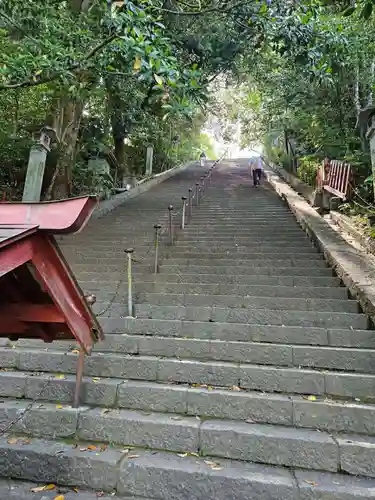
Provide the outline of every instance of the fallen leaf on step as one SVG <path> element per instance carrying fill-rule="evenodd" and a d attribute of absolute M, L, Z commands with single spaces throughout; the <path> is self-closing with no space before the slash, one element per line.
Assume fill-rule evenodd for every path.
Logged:
<path fill-rule="evenodd" d="M 255 421 L 251 419 L 247 419 L 245 422 L 249 424 L 254 424 L 255 422 Z"/>
<path fill-rule="evenodd" d="M 54 500 L 65 500 L 65 496 L 63 495 L 59 495 L 55 497 L 54 496 Z"/>
<path fill-rule="evenodd" d="M 216 466 L 215 467 L 211 467 L 211 470 L 218 471 L 222 470 L 224 468 Z"/>
<path fill-rule="evenodd" d="M 174 416 L 170 418 L 173 420 L 180 420 L 183 418 L 179 416 Z"/>
<path fill-rule="evenodd" d="M 100 450 L 103 451 L 105 451 L 108 447 L 108 445 L 106 444 L 101 444 L 100 446 Z"/>
<path fill-rule="evenodd" d="M 313 486 L 317 486 L 319 484 L 313 481 L 308 480 L 304 480 L 304 482 Z"/>
<path fill-rule="evenodd" d="M 128 454 L 130 450 L 127 448 L 123 450 L 122 451 L 123 454 Z"/>
<path fill-rule="evenodd" d="M 308 395 L 310 396 L 302 396 L 304 400 L 305 399 L 311 401 L 315 401 L 317 400 L 316 396 L 312 395 Z"/>
<path fill-rule="evenodd" d="M 79 354 L 79 350 L 78 349 L 74 349 L 70 352 L 74 354 Z"/>
<path fill-rule="evenodd" d="M 63 374 L 57 374 L 56 376 L 55 374 L 55 379 L 65 379 L 65 375 Z"/>
<path fill-rule="evenodd" d="M 99 382 L 101 379 L 98 377 L 94 377 L 93 379 L 92 377 L 92 382 L 95 383 Z"/>
<path fill-rule="evenodd" d="M 91 451 L 97 450 L 97 446 L 93 445 L 89 445 L 88 447 L 87 445 L 87 449 Z"/>
<path fill-rule="evenodd" d="M 79 491 L 79 489 L 77 488 L 73 488 L 73 492 L 78 493 Z"/>
<path fill-rule="evenodd" d="M 36 493 L 46 491 L 54 490 L 56 487 L 55 483 L 42 486 L 33 488 L 30 490 L 32 493 Z"/>
<path fill-rule="evenodd" d="M 80 451 L 82 452 L 87 451 L 87 449 L 85 446 L 84 448 L 80 448 L 79 452 Z"/>
<path fill-rule="evenodd" d="M 238 391 L 236 392 L 241 391 L 240 387 L 234 385 L 234 386 L 231 387 L 232 392 L 233 391 Z"/>
<path fill-rule="evenodd" d="M 16 438 L 12 438 L 8 439 L 7 443 L 10 444 L 16 444 L 18 443 L 18 439 Z"/>
<path fill-rule="evenodd" d="M 104 492 L 103 491 L 101 492 L 97 492 L 96 494 L 97 498 L 100 498 L 104 496 Z"/>
<path fill-rule="evenodd" d="M 23 445 L 28 445 L 32 443 L 32 439 L 22 438 L 18 440 L 18 444 L 19 443 Z"/>
<path fill-rule="evenodd" d="M 192 456 L 199 457 L 199 454 L 195 452 L 191 452 L 190 455 Z"/>
<path fill-rule="evenodd" d="M 109 409 L 103 409 L 102 411 L 101 409 L 101 414 L 104 415 L 110 413 L 111 410 Z"/>
<path fill-rule="evenodd" d="M 188 456 L 188 453 L 184 453 L 180 454 L 177 454 L 179 457 L 184 458 Z"/>
<path fill-rule="evenodd" d="M 56 405 L 56 409 L 63 409 L 63 405 L 59 404 L 60 405 Z"/>
<path fill-rule="evenodd" d="M 126 458 L 131 459 L 135 459 L 140 457 L 140 455 L 128 455 L 128 457 Z"/>
<path fill-rule="evenodd" d="M 210 466 L 217 466 L 217 463 L 216 462 L 208 461 L 205 460 L 204 463 Z"/>

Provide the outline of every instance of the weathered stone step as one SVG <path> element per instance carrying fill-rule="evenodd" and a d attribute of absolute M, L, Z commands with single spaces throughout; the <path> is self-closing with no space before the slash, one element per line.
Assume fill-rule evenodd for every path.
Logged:
<path fill-rule="evenodd" d="M 236 323 L 277 325 L 294 326 L 312 326 L 332 328 L 340 328 L 367 329 L 368 325 L 368 318 L 364 314 L 360 314 L 333 312 L 320 312 L 301 310 L 292 310 L 288 311 L 272 309 L 247 309 L 225 308 L 215 306 L 211 307 L 185 306 L 156 306 L 145 304 L 137 304 L 135 307 L 135 315 L 140 318 L 159 319 L 178 319 L 183 320 Z"/>
<path fill-rule="evenodd" d="M 348 292 L 346 288 L 342 287 L 313 287 L 293 286 L 249 285 L 213 284 L 179 283 L 164 283 L 154 282 L 142 283 L 136 282 L 135 289 L 136 294 L 144 292 L 153 292 L 173 294 L 183 294 L 187 293 L 191 294 L 214 295 L 224 295 L 243 298 L 260 297 L 310 298 L 331 299 L 337 299 L 348 300 Z M 92 291 L 97 291 L 96 297 L 98 301 L 103 302 L 113 297 L 113 286 L 107 287 L 100 283 L 90 282 L 81 283 L 85 289 L 89 288 Z M 117 295 L 118 298 L 126 298 L 128 294 L 127 286 L 122 287 Z"/>
<path fill-rule="evenodd" d="M 304 252 L 280 254 L 280 249 L 271 251 L 261 249 L 256 246 L 256 253 L 252 254 L 254 251 L 254 246 L 242 247 L 213 248 L 190 246 L 192 247 L 178 247 L 171 249 L 166 249 L 162 252 L 162 256 L 165 261 L 176 258 L 193 259 L 199 260 L 206 255 L 210 255 L 214 259 L 228 259 L 228 255 L 233 260 L 258 261 L 263 259 L 267 260 L 286 261 L 323 261 L 323 257 L 313 249 Z M 109 256 L 104 253 L 100 255 L 75 256 L 74 261 L 75 264 L 81 263 L 92 264 L 104 263 L 106 265 L 123 265 L 126 260 L 126 256 L 122 250 L 122 255 L 118 254 L 115 256 Z M 134 258 L 137 259 L 138 254 L 144 255 L 148 248 L 135 248 Z"/>
<path fill-rule="evenodd" d="M 204 361 L 224 361 L 265 365 L 325 368 L 333 370 L 370 373 L 375 373 L 375 350 L 355 348 L 347 348 L 332 346 L 319 346 L 284 344 L 280 342 L 275 343 L 209 339 L 202 338 L 196 339 L 165 336 L 124 334 L 120 335 L 112 334 L 97 346 L 96 353 L 105 352 L 119 353 L 185 359 L 196 359 Z M 32 348 L 42 348 L 46 346 L 37 340 L 28 340 L 14 343 L 9 342 L 8 346 Z M 53 345 L 53 351 L 62 349 L 66 352 L 70 350 L 78 349 L 76 345 L 62 341 Z"/>
<path fill-rule="evenodd" d="M 241 389 L 236 385 L 230 390 L 213 386 L 190 386 L 118 379 L 94 379 L 86 377 L 83 379 L 82 404 L 92 406 L 122 408 L 134 410 L 186 414 L 192 416 L 237 420 L 251 420 L 255 422 L 318 429 L 328 431 L 375 435 L 375 406 L 354 401 L 320 399 L 312 400 L 312 396 L 303 397 L 294 395 L 257 392 Z M 56 377 L 41 373 L 36 375 L 24 372 L 14 372 L 10 371 L 0 374 L 0 398 L 24 398 L 37 401 L 36 406 L 45 400 L 53 403 L 70 405 L 73 400 L 75 381 L 74 374 Z"/>
<path fill-rule="evenodd" d="M 302 394 L 329 395 L 350 398 L 359 398 L 365 401 L 375 400 L 375 375 L 352 372 L 324 371 L 305 368 L 279 367 L 253 364 L 160 358 L 154 356 L 130 355 L 94 352 L 86 361 L 84 374 L 89 377 L 103 377 L 153 381 L 210 385 L 228 387 L 237 385 L 246 389 L 273 392 Z M 58 350 L 41 351 L 29 348 L 21 349 L 0 348 L 1 366 L 6 369 L 17 369 L 21 371 L 74 374 L 76 370 L 77 354 L 70 352 L 65 353 Z"/>
<path fill-rule="evenodd" d="M 110 333 L 156 335 L 173 337 L 200 338 L 252 342 L 266 342 L 308 345 L 328 345 L 342 347 L 350 347 L 375 348 L 375 332 L 371 330 L 355 330 L 349 327 L 341 329 L 332 328 L 328 329 L 316 327 L 289 327 L 273 325 L 266 325 L 192 321 L 119 318 L 102 317 L 98 319 L 106 332 Z M 111 342 L 112 336 L 106 341 Z"/>
<path fill-rule="evenodd" d="M 56 478 L 61 485 L 74 484 L 81 488 L 90 488 L 94 490 L 106 490 L 109 496 L 101 495 L 104 500 L 118 497 L 111 494 L 113 489 L 121 499 L 124 494 L 128 500 L 187 500 L 258 500 L 262 498 L 272 500 L 304 500 L 329 498 L 331 500 L 365 500 L 373 498 L 374 481 L 342 474 L 321 473 L 310 471 L 291 471 L 281 468 L 223 459 L 215 460 L 182 454 L 139 450 L 139 448 L 125 455 L 121 449 L 112 448 L 97 453 L 90 451 L 80 451 L 85 445 L 75 447 L 64 443 L 36 439 L 33 444 L 22 444 L 22 440 L 12 445 L 4 442 L 3 448 L 9 461 L 6 467 L 13 477 L 19 477 L 23 474 L 26 479 L 45 484 Z M 10 496 L 3 497 L 9 500 L 29 500 L 30 495 L 22 496 L 25 489 L 30 489 L 29 484 L 11 482 L 12 487 L 17 489 L 10 492 Z M 68 493 L 65 499 L 94 500 L 90 493 L 80 492 L 72 496 Z M 40 497 L 33 495 L 36 500 L 53 498 L 52 492 L 43 492 Z M 29 460 L 21 461 L 24 452 Z M 40 463 L 43 467 L 35 468 L 34 463 Z M 108 484 L 103 483 L 108 478 Z"/>
<path fill-rule="evenodd" d="M 259 296 L 244 297 L 233 295 L 214 295 L 194 294 L 188 293 L 182 294 L 142 292 L 136 297 L 136 304 L 165 305 L 170 306 L 174 305 L 181 306 L 196 306 L 200 307 L 215 306 L 242 309 L 263 309 L 267 308 L 275 310 L 283 310 L 318 311 L 320 312 L 329 311 L 355 313 L 359 313 L 359 306 L 357 302 L 353 300 L 306 298 L 265 297 Z M 118 303 L 119 311 L 123 309 L 123 303 Z M 101 310 L 105 303 L 99 304 L 97 310 Z M 116 308 L 116 302 L 113 307 Z"/>
<path fill-rule="evenodd" d="M 154 279 L 163 280 L 163 274 L 168 275 L 181 273 L 182 275 L 186 274 L 193 275 L 197 274 L 197 279 L 199 279 L 199 275 L 212 275 L 214 282 L 231 282 L 227 280 L 232 279 L 234 283 L 241 283 L 241 279 L 246 283 L 251 282 L 251 277 L 259 277 L 268 276 L 274 279 L 285 276 L 290 278 L 295 277 L 312 277 L 317 278 L 319 277 L 334 278 L 332 269 L 325 267 L 318 268 L 314 265 L 301 267 L 267 267 L 221 266 L 200 266 L 190 265 L 186 266 L 170 265 L 166 263 L 160 267 L 161 273 Z M 119 279 L 126 281 L 127 277 L 126 268 L 123 269 L 123 275 L 121 275 L 121 270 L 115 271 L 105 271 L 104 265 L 95 271 L 91 265 L 77 264 L 79 265 L 72 265 L 72 269 L 77 275 L 79 281 L 89 281 L 96 280 L 100 282 L 106 279 L 111 281 L 115 288 Z M 133 281 L 136 282 L 137 277 L 147 274 L 150 280 L 153 274 L 153 255 L 150 259 L 134 266 L 136 273 Z M 225 274 L 225 278 L 219 278 Z"/>
<path fill-rule="evenodd" d="M 280 259 L 263 257 L 262 255 L 257 255 L 254 259 L 250 257 L 249 253 L 243 255 L 245 258 L 239 258 L 235 253 L 229 252 L 225 258 L 215 257 L 214 254 L 211 258 L 208 251 L 205 255 L 201 253 L 200 258 L 189 257 L 179 257 L 177 256 L 161 258 L 161 265 L 166 265 L 170 266 L 179 265 L 184 266 L 189 265 L 206 267 L 211 264 L 214 266 L 222 266 L 239 267 L 252 268 L 269 266 L 286 268 L 290 266 L 301 267 L 305 265 L 311 268 L 320 268 L 327 269 L 327 264 L 318 254 L 312 258 L 308 257 L 296 258 L 291 259 L 287 257 Z M 126 258 L 115 262 L 103 258 L 101 263 L 110 273 L 110 271 L 122 268 L 126 265 Z M 91 267 L 96 265 L 97 261 L 91 263 L 89 259 L 81 262 L 76 262 L 73 264 L 75 267 L 80 266 L 80 268 L 87 270 Z M 137 260 L 137 255 L 135 254 L 133 259 Z M 150 259 L 155 258 L 151 254 Z"/>
<path fill-rule="evenodd" d="M 208 456 L 240 460 L 265 464 L 336 472 L 341 470 L 354 475 L 365 475 L 369 477 L 375 477 L 373 462 L 375 458 L 375 441 L 372 437 L 340 434 L 334 438 L 322 431 L 265 424 L 225 420 L 213 420 L 203 421 L 198 418 L 173 414 L 147 413 L 131 410 L 81 408 L 77 409 L 45 403 L 37 405 L 26 411 L 29 401 L 17 402 L 6 401 L 0 404 L 1 425 L 6 428 L 25 412 L 22 418 L 13 425 L 7 441 L 0 438 L 0 450 L 6 464 L 0 463 L 0 475 L 14 477 L 14 473 L 8 474 L 10 464 L 15 467 L 13 450 L 18 448 L 17 438 L 12 439 L 12 435 L 30 436 L 34 438 L 29 444 L 23 444 L 27 456 L 27 446 L 34 450 L 36 438 L 53 439 L 77 439 L 81 450 L 81 443 L 98 443 L 97 449 L 100 457 L 101 451 L 100 444 L 106 443 L 185 453 L 198 453 L 203 456 Z M 25 475 L 25 479 L 34 479 Z"/>
<path fill-rule="evenodd" d="M 187 285 L 191 283 L 209 285 L 225 286 L 225 284 L 243 286 L 271 286 L 280 287 L 278 286 L 295 287 L 299 286 L 306 287 L 325 287 L 323 288 L 340 287 L 341 281 L 339 278 L 331 276 L 322 277 L 306 276 L 291 276 L 285 275 L 281 276 L 257 275 L 238 275 L 234 276 L 226 275 L 224 283 L 219 274 L 203 274 L 197 275 L 189 273 L 173 274 L 169 274 L 165 273 L 154 275 L 152 271 L 147 274 L 140 274 L 136 273 L 133 275 L 135 286 L 152 283 L 163 284 L 175 283 Z M 105 277 L 99 281 L 95 277 L 94 273 L 82 272 L 80 275 L 80 282 L 84 290 L 91 288 L 97 290 L 99 285 L 100 289 L 104 291 L 114 291 L 117 283 Z M 126 275 L 123 283 L 127 283 Z M 117 272 L 117 279 L 119 278 Z"/>
<path fill-rule="evenodd" d="M 122 496 L 121 497 L 114 492 L 106 494 L 103 492 L 57 485 L 53 490 L 43 490 L 41 489 L 47 485 L 44 483 L 35 483 L 17 480 L 10 480 L 0 479 L 0 500 L 54 500 L 56 497 L 63 496 L 65 500 L 97 500 L 99 495 L 102 500 L 114 500 L 118 499 L 127 500 L 140 500 L 139 498 L 126 496 L 126 498 Z M 32 491 L 40 487 L 40 491 L 33 493 Z M 154 500 L 145 498 L 144 498 L 142 500 Z"/>
<path fill-rule="evenodd" d="M 333 272 L 331 268 L 327 267 L 317 267 L 317 263 L 311 264 L 307 264 L 302 267 L 295 267 L 291 265 L 287 267 L 268 266 L 264 267 L 261 262 L 254 266 L 246 265 L 241 266 L 227 265 L 218 266 L 215 261 L 214 265 L 209 266 L 199 265 L 176 265 L 172 264 L 167 260 L 161 267 L 161 273 L 172 274 L 175 272 L 194 274 L 211 274 L 226 275 L 223 279 L 226 283 L 227 275 L 238 275 L 242 276 L 246 275 L 281 276 L 313 276 L 317 277 L 326 276 L 333 276 Z M 118 277 L 118 273 L 112 273 L 115 275 Z M 102 278 L 98 273 L 98 279 Z M 85 270 L 80 268 L 80 272 Z M 111 273 L 106 273 L 108 277 Z"/>

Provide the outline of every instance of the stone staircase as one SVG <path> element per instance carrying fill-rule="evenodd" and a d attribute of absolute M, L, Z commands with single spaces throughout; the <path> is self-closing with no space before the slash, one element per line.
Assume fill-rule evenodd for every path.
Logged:
<path fill-rule="evenodd" d="M 311 243 L 281 199 L 266 184 L 257 190 L 251 187 L 246 165 L 227 161 L 214 169 L 211 183 L 185 232 L 179 232 L 176 246 L 163 248 L 160 274 L 153 276 L 153 225 L 166 217 L 166 207 L 173 202 L 177 206 L 201 175 L 200 167 L 190 168 L 127 203 L 102 219 L 93 220 L 82 234 L 63 241 L 63 248 L 85 292 L 97 294 L 96 312 L 105 311 L 99 318 L 108 337 L 86 361 L 81 409 L 72 409 L 77 352 L 75 343 L 57 342 L 49 346 L 33 340 L 7 344 L 0 348 L 0 476 L 16 480 L 0 482 L 0 499 L 55 498 L 56 490 L 30 494 L 35 483 L 59 483 L 66 500 L 81 498 L 113 498 L 112 494 L 134 500 L 347 500 L 375 498 L 375 337 L 368 320 Z M 135 247 L 134 319 L 128 316 L 124 247 Z"/>

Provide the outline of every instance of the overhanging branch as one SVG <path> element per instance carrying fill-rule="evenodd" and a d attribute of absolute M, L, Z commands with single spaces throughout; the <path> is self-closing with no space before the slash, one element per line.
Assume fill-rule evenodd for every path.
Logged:
<path fill-rule="evenodd" d="M 61 76 L 61 72 L 53 72 L 53 73 L 40 78 L 36 80 L 27 80 L 13 84 L 0 84 L 0 90 L 5 90 L 21 88 L 26 88 L 33 87 L 47 83 L 51 82 L 57 79 Z M 117 38 L 118 38 L 119 34 L 113 34 L 103 40 L 96 46 L 89 51 L 86 55 L 80 62 L 70 66 L 66 68 L 66 71 L 72 72 L 76 72 L 82 69 L 82 63 L 86 62 L 92 58 L 105 47 Z"/>

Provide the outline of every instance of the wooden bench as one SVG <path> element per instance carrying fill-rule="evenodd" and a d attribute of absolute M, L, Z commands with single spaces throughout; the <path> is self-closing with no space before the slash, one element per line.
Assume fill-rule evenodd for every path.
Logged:
<path fill-rule="evenodd" d="M 333 195 L 334 197 L 345 201 L 351 197 L 352 189 L 351 190 L 353 175 L 351 165 L 345 162 L 338 160 L 325 160 L 317 173 L 317 184 L 319 188 Z"/>
<path fill-rule="evenodd" d="M 350 199 L 352 195 L 352 189 L 353 173 L 351 165 L 345 162 L 338 160 L 324 160 L 317 173 L 316 181 L 318 190 L 322 193 L 322 203 L 323 207 L 331 209 L 332 207 L 332 203 L 337 200 L 346 201 Z"/>

